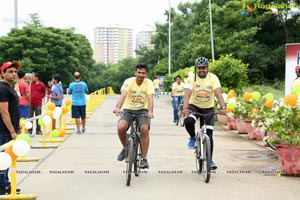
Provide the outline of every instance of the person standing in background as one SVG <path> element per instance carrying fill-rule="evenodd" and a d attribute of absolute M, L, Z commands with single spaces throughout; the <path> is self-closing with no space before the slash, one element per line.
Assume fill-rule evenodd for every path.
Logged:
<path fill-rule="evenodd" d="M 32 73 L 32 74 L 30 86 L 31 102 L 29 109 L 29 117 L 32 118 L 32 117 L 41 115 L 42 111 L 42 106 L 43 98 L 45 97 L 46 93 L 46 88 L 44 84 L 44 83 L 39 80 L 39 73 L 35 72 Z M 39 124 L 38 125 L 38 120 L 36 120 L 36 134 L 38 135 L 42 135 L 41 128 Z M 29 129 L 28 132 L 31 135 L 29 136 L 33 136 L 32 129 Z"/>
<path fill-rule="evenodd" d="M 47 90 L 47 97 L 46 102 L 49 102 L 50 101 L 50 97 L 52 92 L 52 84 L 50 80 L 48 81 Z"/>
<path fill-rule="evenodd" d="M 60 107 L 62 106 L 63 96 L 63 89 L 61 84 L 60 83 L 61 79 L 59 75 L 57 74 L 56 74 L 54 75 L 53 76 L 52 82 L 53 86 L 52 93 L 50 97 L 52 103 L 53 102 L 56 106 L 56 107 Z M 53 117 L 52 122 L 52 130 L 56 129 L 56 121 Z"/>
<path fill-rule="evenodd" d="M 79 72 L 75 72 L 74 75 L 74 82 L 70 83 L 69 88 L 68 94 L 72 94 L 72 108 L 71 112 L 72 118 L 75 118 L 75 121 L 77 129 L 76 133 L 78 134 L 87 132 L 86 131 L 86 94 L 88 94 L 88 87 L 86 83 L 82 81 L 81 80 L 81 76 Z M 82 122 L 82 129 L 80 129 L 80 118 Z"/>
<path fill-rule="evenodd" d="M 31 103 L 30 91 L 29 84 L 24 81 L 25 73 L 23 70 L 18 70 L 17 75 L 19 80 L 16 83 L 14 87 L 19 97 L 20 109 L 21 114 L 21 118 L 25 118 L 25 119 L 29 117 L 29 107 Z"/>
<path fill-rule="evenodd" d="M 1 76 L 3 77 L 3 81 L 0 81 L 0 112 L 1 110 L 0 119 L 0 146 L 16 138 L 18 133 L 20 129 L 19 125 L 20 117 L 20 110 L 19 99 L 18 95 L 14 89 L 13 83 L 17 78 L 16 70 L 20 67 L 18 62 L 5 62 L 1 67 Z M 8 169 L 0 171 L 0 195 L 11 194 L 11 186 L 9 180 Z"/>

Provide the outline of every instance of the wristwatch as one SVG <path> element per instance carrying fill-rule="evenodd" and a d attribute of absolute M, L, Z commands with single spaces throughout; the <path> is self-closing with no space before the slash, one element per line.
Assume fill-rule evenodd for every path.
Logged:
<path fill-rule="evenodd" d="M 224 110 L 227 108 L 224 106 L 222 106 L 221 109 Z"/>

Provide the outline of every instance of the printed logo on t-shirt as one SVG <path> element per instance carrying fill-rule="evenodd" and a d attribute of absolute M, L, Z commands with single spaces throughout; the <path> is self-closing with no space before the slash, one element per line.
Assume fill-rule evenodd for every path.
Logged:
<path fill-rule="evenodd" d="M 204 90 L 199 90 L 197 91 L 196 92 L 196 101 L 201 102 L 208 102 L 210 99 L 210 93 L 208 91 Z"/>
<path fill-rule="evenodd" d="M 130 103 L 130 106 L 135 108 L 139 108 L 144 106 L 145 100 L 143 96 L 139 95 L 134 95 L 133 94 L 132 99 Z"/>

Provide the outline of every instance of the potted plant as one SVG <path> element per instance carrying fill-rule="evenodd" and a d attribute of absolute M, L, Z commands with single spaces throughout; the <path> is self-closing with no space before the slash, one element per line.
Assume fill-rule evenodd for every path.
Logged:
<path fill-rule="evenodd" d="M 292 175 L 296 174 L 299 175 L 300 173 L 300 106 L 297 100 L 298 96 L 295 94 L 290 94 L 285 96 L 285 98 L 280 100 L 277 106 L 275 106 L 270 114 L 266 119 L 264 123 L 268 132 L 274 131 L 273 137 L 267 137 L 268 142 L 276 146 L 276 152 L 277 150 L 279 160 L 283 171 L 287 174 Z"/>
<path fill-rule="evenodd" d="M 234 107 L 232 112 L 236 119 L 236 124 L 238 133 L 241 134 L 246 134 L 248 133 L 248 129 L 251 123 L 251 120 L 256 116 L 258 112 L 258 108 L 257 101 L 260 97 L 260 95 L 258 92 L 254 93 L 245 92 L 243 95 L 243 98 L 240 98 L 236 103 Z"/>
<path fill-rule="evenodd" d="M 266 119 L 272 118 L 274 111 L 274 106 L 276 109 L 276 105 L 279 103 L 275 100 L 273 100 L 273 94 L 269 93 L 267 93 L 262 99 L 261 103 L 260 103 L 258 112 L 257 114 L 252 117 L 254 117 L 252 121 L 250 128 L 249 126 L 248 134 L 250 139 L 262 140 L 265 134 L 266 126 L 265 121 L 266 123 Z"/>

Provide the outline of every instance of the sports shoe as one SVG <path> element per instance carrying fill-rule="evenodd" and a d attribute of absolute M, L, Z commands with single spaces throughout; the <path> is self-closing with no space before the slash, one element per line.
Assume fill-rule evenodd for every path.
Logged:
<path fill-rule="evenodd" d="M 119 161 L 123 161 L 124 160 L 126 155 L 124 154 L 126 154 L 126 150 L 123 148 L 119 154 L 117 160 Z"/>
<path fill-rule="evenodd" d="M 36 135 L 32 133 L 27 134 L 30 136 L 28 137 L 34 137 Z"/>
<path fill-rule="evenodd" d="M 140 168 L 143 169 L 147 169 L 145 168 L 149 169 L 149 165 L 146 158 L 142 158 L 140 162 Z"/>
<path fill-rule="evenodd" d="M 86 131 L 86 128 L 83 128 L 82 131 L 83 135 Z"/>
<path fill-rule="evenodd" d="M 81 134 L 81 131 L 79 130 L 76 131 L 77 134 Z"/>
<path fill-rule="evenodd" d="M 42 135 L 42 132 L 40 131 L 36 131 L 36 135 Z"/>
<path fill-rule="evenodd" d="M 11 186 L 9 186 L 5 188 L 1 188 L 0 191 L 0 195 L 6 195 L 11 194 Z M 20 194 L 21 189 L 20 191 L 20 189 L 16 189 L 16 193 L 19 194 Z"/>
<path fill-rule="evenodd" d="M 189 140 L 188 147 L 192 149 L 193 147 L 194 149 L 195 145 L 196 137 L 193 137 L 189 138 Z"/>
<path fill-rule="evenodd" d="M 211 170 L 216 170 L 217 169 L 217 165 L 211 160 L 210 164 L 211 168 Z"/>

